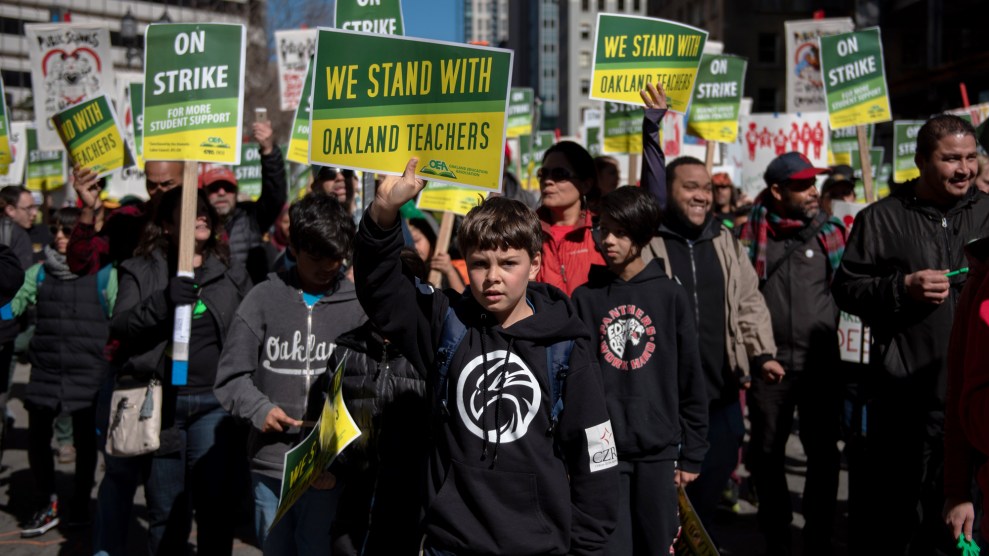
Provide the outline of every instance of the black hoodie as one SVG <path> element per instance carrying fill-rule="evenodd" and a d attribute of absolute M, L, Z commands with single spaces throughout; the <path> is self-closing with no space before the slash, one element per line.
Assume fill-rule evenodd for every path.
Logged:
<path fill-rule="evenodd" d="M 617 512 L 618 476 L 614 452 L 600 376 L 587 331 L 564 294 L 555 288 L 530 282 L 526 296 L 535 313 L 504 330 L 468 293 L 438 292 L 403 275 L 399 255 L 403 243 L 399 226 L 384 231 L 366 217 L 361 222 L 355 249 L 355 272 L 358 296 L 369 316 L 428 380 L 434 411 L 427 428 L 431 440 L 424 529 L 432 545 L 462 555 L 580 555 L 601 553 L 615 522 Z M 432 390 L 438 382 L 435 361 L 446 313 L 451 306 L 469 330 L 452 357 L 448 378 L 447 411 L 441 411 Z M 563 393 L 564 407 L 554 434 L 550 434 L 551 401 L 546 348 L 562 340 L 575 340 Z M 510 360 L 510 374 L 500 375 L 504 360 Z M 480 389 L 487 365 L 488 391 Z"/>
<path fill-rule="evenodd" d="M 603 266 L 592 267 L 588 283 L 574 291 L 573 300 L 582 319 L 589 329 L 595 331 L 599 344 L 598 355 L 620 461 L 652 461 L 677 459 L 682 470 L 698 474 L 707 449 L 708 405 L 707 387 L 701 367 L 693 316 L 685 289 L 667 277 L 659 260 L 654 259 L 627 283 Z"/>

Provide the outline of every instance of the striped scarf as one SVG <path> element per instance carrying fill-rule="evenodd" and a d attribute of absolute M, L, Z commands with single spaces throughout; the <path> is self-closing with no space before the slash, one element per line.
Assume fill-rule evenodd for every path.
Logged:
<path fill-rule="evenodd" d="M 816 235 L 827 256 L 829 264 L 829 277 L 838 268 L 845 248 L 845 229 L 839 220 L 824 215 L 823 211 L 809 223 L 799 220 L 787 219 L 769 211 L 760 196 L 753 207 L 749 220 L 741 231 L 740 240 L 748 249 L 750 258 L 761 281 L 767 279 L 767 248 L 768 238 L 795 233 L 806 226 L 820 226 Z"/>

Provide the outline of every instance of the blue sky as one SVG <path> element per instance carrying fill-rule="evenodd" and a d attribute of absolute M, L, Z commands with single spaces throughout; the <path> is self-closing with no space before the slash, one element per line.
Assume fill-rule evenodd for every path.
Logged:
<path fill-rule="evenodd" d="M 460 42 L 463 38 L 462 13 L 463 0 L 402 0 L 402 4 L 406 35 L 417 37 Z M 325 0 L 283 0 L 269 2 L 269 32 L 275 29 L 298 28 L 302 23 L 309 27 L 328 26 L 332 20 L 332 3 Z M 319 14 L 313 20 L 313 13 Z"/>

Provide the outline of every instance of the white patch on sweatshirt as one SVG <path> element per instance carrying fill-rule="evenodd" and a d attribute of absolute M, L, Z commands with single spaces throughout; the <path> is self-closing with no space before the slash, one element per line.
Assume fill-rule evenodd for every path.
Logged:
<path fill-rule="evenodd" d="M 512 353 L 506 365 L 507 351 L 497 350 L 476 357 L 466 365 L 459 375 L 456 392 L 458 413 L 466 428 L 482 440 L 487 435 L 488 442 L 506 444 L 522 438 L 527 432 L 540 406 L 542 394 L 538 381 L 526 364 L 517 354 Z M 488 365 L 487 389 L 485 393 L 485 358 Z M 495 423 L 495 405 L 500 405 L 497 414 L 497 427 Z"/>
<path fill-rule="evenodd" d="M 616 447 L 610 419 L 600 424 L 585 429 L 585 433 L 587 440 L 590 472 L 596 472 L 616 466 L 618 462 Z"/>
<path fill-rule="evenodd" d="M 295 331 L 291 341 L 287 340 L 283 341 L 280 336 L 268 336 L 265 347 L 265 359 L 261 362 L 265 368 L 275 373 L 296 375 L 305 374 L 320 374 L 324 372 L 326 363 L 336 346 L 333 342 L 317 342 L 315 335 L 309 335 L 308 343 L 303 343 L 301 331 Z"/>

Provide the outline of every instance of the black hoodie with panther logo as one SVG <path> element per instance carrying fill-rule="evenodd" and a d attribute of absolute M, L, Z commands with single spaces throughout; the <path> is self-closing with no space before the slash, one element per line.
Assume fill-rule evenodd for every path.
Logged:
<path fill-rule="evenodd" d="M 573 301 L 585 324 L 595 332 L 600 366 L 620 459 L 631 461 L 677 460 L 680 468 L 693 473 L 698 473 L 707 450 L 708 404 L 707 387 L 701 365 L 694 320 L 685 289 L 665 275 L 661 261 L 653 259 L 636 275 L 626 282 L 602 266 L 592 267 L 589 282 L 574 291 Z"/>
<path fill-rule="evenodd" d="M 463 555 L 580 555 L 601 553 L 616 520 L 618 497 L 616 454 L 600 378 L 589 335 L 566 296 L 556 288 L 530 282 L 526 297 L 535 314 L 503 329 L 468 293 L 441 292 L 420 286 L 403 274 L 399 257 L 402 239 L 398 226 L 385 231 L 365 217 L 357 235 L 354 264 L 358 296 L 367 314 L 428 379 L 431 393 L 439 380 L 435 361 L 447 310 L 451 306 L 468 330 L 449 365 L 445 409 L 439 397 L 433 396 L 434 415 L 422 424 L 422 442 L 431 442 L 424 530 L 432 546 Z M 555 428 L 551 428 L 551 395 L 546 347 L 571 339 L 575 340 L 563 389 L 564 408 Z"/>

